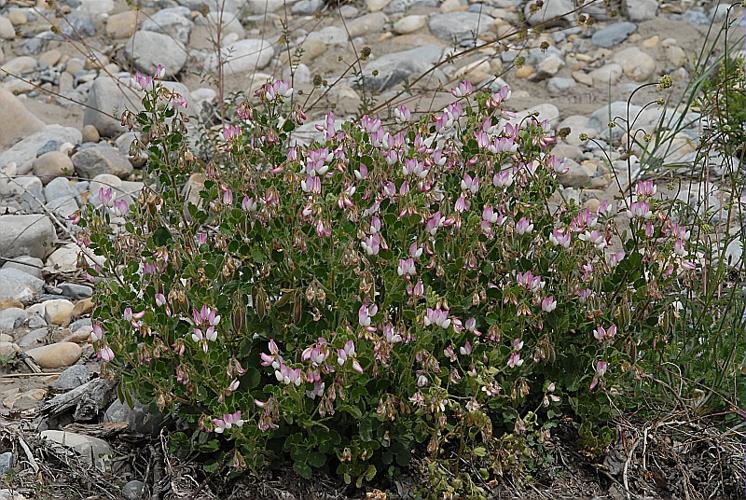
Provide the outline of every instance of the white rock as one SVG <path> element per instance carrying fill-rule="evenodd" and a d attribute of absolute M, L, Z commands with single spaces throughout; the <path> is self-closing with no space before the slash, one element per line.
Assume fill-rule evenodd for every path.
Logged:
<path fill-rule="evenodd" d="M 41 437 L 75 451 L 83 458 L 100 469 L 104 469 L 108 460 L 112 455 L 112 451 L 110 447 L 104 440 L 89 436 L 57 430 L 46 430 L 41 432 Z"/>
<path fill-rule="evenodd" d="M 398 34 L 408 34 L 423 28 L 426 24 L 427 19 L 426 16 L 420 15 L 410 15 L 402 18 L 395 22 L 393 26 L 393 31 Z"/>
<path fill-rule="evenodd" d="M 274 54 L 274 49 L 269 41 L 258 39 L 244 39 L 233 43 L 222 49 L 222 56 L 224 60 L 224 73 L 229 75 L 249 72 L 254 70 L 263 68 L 268 65 Z M 211 55 L 207 61 L 207 67 L 214 70 L 218 65 L 216 55 Z"/>
<path fill-rule="evenodd" d="M 643 82 L 648 80 L 652 76 L 656 69 L 656 65 L 655 61 L 650 55 L 635 47 L 630 47 L 620 51 L 614 55 L 613 60 L 622 67 L 623 73 L 630 78 L 638 82 Z"/>

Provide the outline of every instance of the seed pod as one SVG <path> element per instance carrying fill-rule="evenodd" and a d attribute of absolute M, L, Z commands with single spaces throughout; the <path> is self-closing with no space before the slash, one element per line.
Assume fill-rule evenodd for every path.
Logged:
<path fill-rule="evenodd" d="M 260 320 L 263 320 L 267 313 L 267 295 L 265 291 L 261 288 L 255 287 L 252 294 L 252 302 L 258 316 Z"/>

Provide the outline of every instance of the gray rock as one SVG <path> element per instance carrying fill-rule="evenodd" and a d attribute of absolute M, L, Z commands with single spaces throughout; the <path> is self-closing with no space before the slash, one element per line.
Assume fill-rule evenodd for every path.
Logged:
<path fill-rule="evenodd" d="M 386 54 L 368 63 L 364 68 L 362 85 L 370 90 L 381 91 L 391 88 L 397 84 L 406 80 L 411 76 L 425 71 L 433 64 L 439 62 L 443 54 L 442 48 L 436 45 L 426 45 L 421 47 L 393 53 Z"/>
<path fill-rule="evenodd" d="M 145 434 L 153 434 L 159 431 L 160 425 L 162 420 L 161 416 L 150 412 L 148 408 L 135 400 L 134 409 L 116 399 L 106 411 L 104 417 L 104 421 L 113 422 L 128 423 L 128 431 Z"/>
<path fill-rule="evenodd" d="M 126 483 L 122 488 L 122 495 L 125 500 L 140 500 L 143 496 L 145 492 L 146 485 L 141 481 L 133 480 Z"/>
<path fill-rule="evenodd" d="M 5 90 L 0 89 L 0 151 L 11 146 L 24 137 L 39 131 L 43 129 L 44 123 L 26 109 L 22 101 L 11 93 Z M 0 161 L 0 168 L 10 161 Z M 13 71 L 7 70 L 12 73 Z"/>
<path fill-rule="evenodd" d="M 72 283 L 63 282 L 58 285 L 64 296 L 74 299 L 78 299 L 90 297 L 93 295 L 93 288 L 89 286 Z"/>
<path fill-rule="evenodd" d="M 74 189 L 69 179 L 62 177 L 58 177 L 44 187 L 44 192 L 47 202 L 50 202 L 60 200 L 75 200 L 79 193 Z"/>
<path fill-rule="evenodd" d="M 543 4 L 537 8 L 538 0 L 532 0 L 525 5 L 524 14 L 528 24 L 535 26 L 541 24 L 545 27 L 558 26 L 568 26 L 574 21 L 574 14 L 571 14 L 575 7 L 572 0 L 543 0 Z"/>
<path fill-rule="evenodd" d="M 90 374 L 88 368 L 84 365 L 73 365 L 62 372 L 57 380 L 52 385 L 53 388 L 59 391 L 68 391 L 76 388 L 87 382 L 90 378 Z"/>
<path fill-rule="evenodd" d="M 75 10 L 65 17 L 64 21 L 60 22 L 60 27 L 63 34 L 75 40 L 79 40 L 83 38 L 95 36 L 96 32 L 96 27 L 91 16 L 88 12 L 81 10 Z"/>
<path fill-rule="evenodd" d="M 438 0 L 393 0 L 384 8 L 384 12 L 389 13 L 401 13 L 413 7 L 420 7 L 424 8 L 431 7 L 438 7 L 439 3 Z"/>
<path fill-rule="evenodd" d="M 561 95 L 576 86 L 575 80 L 571 78 L 553 77 L 548 80 L 547 85 L 550 94 L 557 95 Z"/>
<path fill-rule="evenodd" d="M 14 464 L 14 456 L 12 452 L 5 452 L 0 455 L 0 476 L 2 476 L 9 472 L 13 468 Z"/>
<path fill-rule="evenodd" d="M 26 310 L 11 307 L 6 309 L 0 310 L 0 332 L 10 332 L 21 326 L 26 319 Z"/>
<path fill-rule="evenodd" d="M 24 335 L 17 343 L 21 347 L 25 349 L 45 345 L 49 336 L 49 330 L 46 328 L 37 328 Z M 35 317 L 40 318 L 40 316 L 36 314 L 32 314 L 32 318 Z"/>
<path fill-rule="evenodd" d="M 40 153 L 40 149 L 45 148 L 43 152 L 47 151 L 51 144 L 55 150 L 64 143 L 77 144 L 81 142 L 81 133 L 77 128 L 65 127 L 58 125 L 47 125 L 40 131 L 27 136 L 0 154 L 0 166 L 6 165 L 10 163 L 15 163 L 18 168 L 18 174 L 23 175 L 27 174 L 32 171 L 33 161 Z"/>
<path fill-rule="evenodd" d="M 246 73 L 257 69 L 261 69 L 268 65 L 274 54 L 274 49 L 271 43 L 265 40 L 257 39 L 245 39 L 234 42 L 222 49 L 222 56 L 225 62 L 224 67 L 225 73 L 229 75 L 241 73 Z M 217 58 L 214 54 L 207 59 L 206 66 L 211 69 L 217 68 Z"/>
<path fill-rule="evenodd" d="M 135 33 L 125 44 L 125 54 L 138 70 L 151 75 L 155 74 L 158 64 L 164 68 L 164 78 L 170 78 L 179 73 L 186 63 L 187 57 L 186 49 L 170 36 L 150 31 L 140 31 Z"/>
<path fill-rule="evenodd" d="M 652 19 L 656 16 L 658 8 L 658 0 L 622 0 L 622 9 L 624 14 L 632 21 L 640 21 Z"/>
<path fill-rule="evenodd" d="M 141 94 L 138 90 L 130 86 L 128 81 L 124 82 L 108 77 L 98 77 L 93 83 L 88 93 L 87 103 L 83 121 L 84 125 L 93 125 L 103 137 L 114 137 L 127 130 L 120 123 L 121 114 L 128 109 L 134 112 L 142 110 Z"/>
<path fill-rule="evenodd" d="M 346 23 L 349 34 L 352 38 L 365 35 L 369 36 L 374 33 L 382 32 L 389 18 L 382 12 L 374 12 L 372 13 L 366 14 L 355 19 L 351 20 Z"/>
<path fill-rule="evenodd" d="M 68 155 L 55 150 L 43 154 L 34 160 L 33 165 L 33 173 L 40 178 L 43 184 L 47 184 L 55 178 L 72 174 L 73 170 L 73 165 Z"/>
<path fill-rule="evenodd" d="M 33 212 L 39 212 L 45 201 L 43 193 L 41 180 L 37 177 L 33 176 L 13 176 L 0 174 L 0 205 L 13 207 L 22 211 Z"/>
<path fill-rule="evenodd" d="M 122 156 L 118 149 L 107 144 L 100 144 L 93 147 L 83 149 L 79 151 L 71 158 L 76 170 L 82 177 L 91 179 L 101 174 L 110 174 L 122 178 L 126 178 L 132 173 L 133 169 L 132 165 L 126 157 Z"/>
<path fill-rule="evenodd" d="M 50 253 L 56 239 L 56 233 L 50 220 L 44 215 L 2 215 L 0 219 L 0 255 L 10 258 L 18 256 L 28 256 L 43 258 Z"/>
<path fill-rule="evenodd" d="M 44 285 L 44 281 L 16 269 L 6 269 L 0 269 L 0 301 L 8 300 L 9 301 L 18 301 L 25 305 L 32 303 L 42 292 Z"/>
<path fill-rule="evenodd" d="M 73 333 L 82 328 L 87 327 L 91 327 L 92 323 L 91 319 L 89 318 L 83 318 L 78 320 L 77 320 L 70 324 L 69 328 Z"/>
<path fill-rule="evenodd" d="M 7 261 L 1 268 L 16 269 L 31 275 L 37 278 L 42 279 L 42 274 L 43 262 L 40 258 L 28 256 L 17 256 L 11 261 Z"/>
<path fill-rule="evenodd" d="M 610 132 L 612 139 L 617 139 L 623 135 L 626 131 L 627 126 L 625 123 L 628 111 L 628 103 L 625 101 L 616 101 L 608 105 L 602 106 L 591 114 L 587 125 L 596 131 L 600 137 L 608 137 Z M 629 108 L 629 112 L 630 122 L 640 112 L 641 107 L 630 103 Z M 613 128 L 609 129 L 608 125 L 611 120 L 617 124 Z"/>
<path fill-rule="evenodd" d="M 605 48 L 609 48 L 621 43 L 631 34 L 637 30 L 637 25 L 631 22 L 621 22 L 608 25 L 594 33 L 591 40 L 594 45 Z"/>
<path fill-rule="evenodd" d="M 141 29 L 144 31 L 150 31 L 168 35 L 176 39 L 184 46 L 188 43 L 194 24 L 188 17 L 190 13 L 189 9 L 182 7 L 177 7 L 173 8 L 163 9 L 155 13 L 143 22 Z"/>
<path fill-rule="evenodd" d="M 473 45 L 480 35 L 489 31 L 492 27 L 495 19 L 488 15 L 470 12 L 454 12 L 452 13 L 435 14 L 430 18 L 429 27 L 433 35 L 447 42 L 461 44 L 467 43 Z"/>
<path fill-rule="evenodd" d="M 710 24 L 710 17 L 704 12 L 702 10 L 688 9 L 683 13 L 682 17 L 688 22 L 695 25 L 705 26 Z"/>
<path fill-rule="evenodd" d="M 94 465 L 100 469 L 105 469 L 107 460 L 113 455 L 110 445 L 101 439 L 85 435 L 57 430 L 46 430 L 41 432 L 41 437 L 70 449 L 76 452 L 91 465 Z"/>
<path fill-rule="evenodd" d="M 307 15 L 311 15 L 318 11 L 323 5 L 323 0 L 301 0 L 293 5 L 292 10 L 293 14 Z"/>

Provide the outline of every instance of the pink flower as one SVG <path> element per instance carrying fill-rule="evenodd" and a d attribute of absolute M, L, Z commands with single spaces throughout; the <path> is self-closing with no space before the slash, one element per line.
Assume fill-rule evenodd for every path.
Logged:
<path fill-rule="evenodd" d="M 104 346 L 98 351 L 97 355 L 98 359 L 99 359 L 105 362 L 111 362 L 114 358 L 115 357 L 114 353 L 110 347 L 108 346 Z"/>
<path fill-rule="evenodd" d="M 399 276 L 413 276 L 416 274 L 416 270 L 414 260 L 415 259 L 409 258 L 407 259 L 400 259 L 399 264 L 397 268 L 397 272 Z"/>
<path fill-rule="evenodd" d="M 257 205 L 256 201 L 252 198 L 248 196 L 244 196 L 243 200 L 241 205 L 243 210 L 249 212 L 255 212 L 257 209 Z"/>
<path fill-rule="evenodd" d="M 543 298 L 541 303 L 541 307 L 543 311 L 549 313 L 555 310 L 557 306 L 557 302 L 553 296 L 548 296 Z"/>
<path fill-rule="evenodd" d="M 507 362 L 507 366 L 510 368 L 520 367 L 523 363 L 524 361 L 521 357 L 519 352 L 517 351 L 512 351 L 509 357 Z"/>
<path fill-rule="evenodd" d="M 160 293 L 160 292 L 155 294 L 155 299 L 156 305 L 160 307 L 161 306 L 165 305 L 167 302 L 166 298 L 163 293 Z"/>
<path fill-rule="evenodd" d="M 280 369 L 275 370 L 275 375 L 278 381 L 286 385 L 292 384 L 299 387 L 302 382 L 302 372 L 300 368 L 295 369 L 289 368 L 286 364 L 282 363 L 279 368 Z"/>
<path fill-rule="evenodd" d="M 375 304 L 371 304 L 363 303 L 359 309 L 358 313 L 359 325 L 367 328 L 371 326 L 372 318 L 377 314 L 378 310 L 378 306 Z"/>
<path fill-rule="evenodd" d="M 608 258 L 608 263 L 611 268 L 615 267 L 623 260 L 625 256 L 625 252 L 624 251 L 620 251 L 609 255 Z"/>
<path fill-rule="evenodd" d="M 523 217 L 516 223 L 515 229 L 519 235 L 529 234 L 534 230 L 534 226 L 527 218 Z"/>
<path fill-rule="evenodd" d="M 223 193 L 223 197 L 222 200 L 224 205 L 232 205 L 233 203 L 233 195 L 232 190 L 228 187 L 224 185 L 221 185 L 220 188 Z"/>
<path fill-rule="evenodd" d="M 139 87 L 143 90 L 148 90 L 151 86 L 153 82 L 153 78 L 150 76 L 136 71 L 135 77 L 135 81 Z"/>
<path fill-rule="evenodd" d="M 617 333 L 617 326 L 613 324 L 606 329 L 602 326 L 598 326 L 593 332 L 594 337 L 599 341 L 607 341 L 611 342 L 614 338 Z"/>
<path fill-rule="evenodd" d="M 118 216 L 123 216 L 127 214 L 129 209 L 129 203 L 124 199 L 120 198 L 114 202 L 113 207 L 113 212 Z"/>
<path fill-rule="evenodd" d="M 554 229 L 550 235 L 549 239 L 552 244 L 556 246 L 560 246 L 564 248 L 570 248 L 571 239 L 570 235 L 561 229 Z"/>
<path fill-rule="evenodd" d="M 112 187 L 104 188 L 104 187 L 99 188 L 98 197 L 101 204 L 108 207 L 112 206 L 113 196 L 114 192 Z"/>
<path fill-rule="evenodd" d="M 206 244 L 207 240 L 207 234 L 204 232 L 198 232 L 196 236 L 196 240 L 198 245 L 201 246 Z"/>
<path fill-rule="evenodd" d="M 449 311 L 448 309 L 442 309 L 439 304 L 435 309 L 429 308 L 426 309 L 426 314 L 424 318 L 424 325 L 427 326 L 434 325 L 446 329 L 451 325 L 451 320 L 448 315 Z"/>
<path fill-rule="evenodd" d="M 587 231 L 579 235 L 578 238 L 582 241 L 586 241 L 594 245 L 597 249 L 601 250 L 605 248 L 607 244 L 605 234 L 597 230 L 594 230 L 589 232 Z"/>
<path fill-rule="evenodd" d="M 407 290 L 408 294 L 414 297 L 422 297 L 424 294 L 424 285 L 422 280 L 418 280 L 418 282 L 413 286 L 410 284 L 407 285 Z"/>
<path fill-rule="evenodd" d="M 451 90 L 451 94 L 455 97 L 460 98 L 465 97 L 469 95 L 473 92 L 473 88 L 472 84 L 468 81 L 463 81 L 458 84 L 458 86 Z"/>
<path fill-rule="evenodd" d="M 242 415 L 240 410 L 230 414 L 224 414 L 222 419 L 213 419 L 212 422 L 215 427 L 214 432 L 221 434 L 226 430 L 228 430 L 234 427 L 240 428 L 244 425 L 244 421 L 241 417 Z"/>
<path fill-rule="evenodd" d="M 470 204 L 463 194 L 457 199 L 457 200 L 454 206 L 454 210 L 457 212 L 462 213 L 468 210 L 470 205 Z"/>
<path fill-rule="evenodd" d="M 454 362 L 458 359 L 452 345 L 450 343 L 444 350 L 443 352 L 446 357 L 447 358 L 452 362 Z"/>
<path fill-rule="evenodd" d="M 505 169 L 497 173 L 493 177 L 493 184 L 495 187 L 506 188 L 511 186 L 514 180 L 513 172 L 509 169 Z"/>
<path fill-rule="evenodd" d="M 104 334 L 103 328 L 102 327 L 100 323 L 96 322 L 95 321 L 92 325 L 91 339 L 94 341 L 99 341 L 103 338 Z"/>
<path fill-rule="evenodd" d="M 224 140 L 230 142 L 241 135 L 241 127 L 238 125 L 224 124 L 222 135 Z"/>
<path fill-rule="evenodd" d="M 464 356 L 470 356 L 472 353 L 472 346 L 470 342 L 466 341 L 464 345 L 461 347 L 459 349 L 460 354 Z"/>
<path fill-rule="evenodd" d="M 271 366 L 277 370 L 283 362 L 283 360 L 278 347 L 274 340 L 270 338 L 268 345 L 269 354 L 264 353 L 260 353 L 261 365 L 266 367 Z"/>
<path fill-rule="evenodd" d="M 304 361 L 309 361 L 316 366 L 323 364 L 328 355 L 328 349 L 326 340 L 323 338 L 319 338 L 317 342 L 303 351 L 300 358 Z"/>
<path fill-rule="evenodd" d="M 656 194 L 657 188 L 655 184 L 652 180 L 643 181 L 639 182 L 636 186 L 636 194 L 639 196 L 652 196 Z"/>
<path fill-rule="evenodd" d="M 406 105 L 402 105 L 395 107 L 393 112 L 396 119 L 399 123 L 405 122 L 409 122 L 412 117 L 411 112 Z"/>
<path fill-rule="evenodd" d="M 480 183 L 479 178 L 476 176 L 472 178 L 469 174 L 465 173 L 461 182 L 460 186 L 462 190 L 472 192 L 470 193 L 475 194 L 479 191 Z"/>
<path fill-rule="evenodd" d="M 650 204 L 647 202 L 642 200 L 631 203 L 628 210 L 628 216 L 631 218 L 640 217 L 638 218 L 648 219 L 652 217 L 653 215 L 650 208 Z"/>
<path fill-rule="evenodd" d="M 593 390 L 597 385 L 600 380 L 604 376 L 607 371 L 608 367 L 608 363 L 603 360 L 598 360 L 595 364 L 595 373 L 591 383 L 589 387 L 590 390 Z"/>

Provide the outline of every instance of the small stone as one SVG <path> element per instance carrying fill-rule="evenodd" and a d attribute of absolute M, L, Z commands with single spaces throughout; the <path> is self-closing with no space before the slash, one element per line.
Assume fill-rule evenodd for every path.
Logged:
<path fill-rule="evenodd" d="M 669 45 L 664 48 L 665 55 L 667 59 L 673 66 L 677 68 L 682 66 L 687 63 L 687 58 L 686 54 L 682 48 L 678 46 L 674 45 Z"/>
<path fill-rule="evenodd" d="M 517 78 L 524 79 L 528 78 L 532 75 L 534 74 L 534 70 L 531 66 L 527 65 L 522 65 L 517 69 L 515 74 Z"/>
<path fill-rule="evenodd" d="M 250 72 L 256 69 L 261 69 L 268 65 L 274 55 L 274 50 L 272 46 L 268 41 L 257 39 L 244 39 L 230 44 L 221 51 L 224 59 L 224 70 L 227 75 Z M 207 59 L 206 67 L 213 69 L 218 67 L 217 59 L 214 55 Z"/>
<path fill-rule="evenodd" d="M 29 304 L 33 302 L 38 298 L 42 291 L 44 286 L 44 281 L 16 269 L 8 269 L 4 268 L 0 270 L 0 301 L 17 302 L 24 304 Z"/>
<path fill-rule="evenodd" d="M 350 37 L 354 38 L 359 36 L 368 35 L 381 32 L 388 21 L 388 16 L 381 12 L 374 12 L 359 17 L 348 22 L 347 27 Z"/>
<path fill-rule="evenodd" d="M 11 40 L 15 39 L 16 35 L 13 25 L 9 19 L 0 15 L 0 39 Z"/>
<path fill-rule="evenodd" d="M 625 75 L 637 82 L 643 82 L 648 80 L 654 74 L 656 67 L 655 60 L 648 54 L 635 47 L 630 47 L 620 51 L 614 56 L 613 60 L 621 66 Z"/>
<path fill-rule="evenodd" d="M 66 369 L 60 374 L 58 379 L 52 384 L 53 388 L 59 391 L 69 391 L 76 388 L 85 383 L 90 379 L 90 374 L 88 368 L 84 365 L 73 365 Z"/>
<path fill-rule="evenodd" d="M 7 16 L 8 18 L 14 26 L 20 26 L 26 24 L 28 20 L 25 13 L 20 10 L 11 10 Z"/>
<path fill-rule="evenodd" d="M 137 27 L 138 13 L 137 11 L 127 11 L 109 16 L 106 23 L 106 32 L 108 37 L 115 39 L 127 38 L 132 36 L 135 32 Z"/>
<path fill-rule="evenodd" d="M 538 81 L 552 77 L 558 73 L 559 71 L 565 64 L 564 60 L 559 56 L 555 54 L 551 54 L 540 62 L 537 67 L 537 72 L 533 79 Z"/>
<path fill-rule="evenodd" d="M 64 299 L 56 299 L 44 302 L 45 306 L 45 318 L 48 324 L 62 326 L 66 326 L 70 323 L 74 306 L 74 304 L 68 300 Z"/>
<path fill-rule="evenodd" d="M 89 298 L 85 298 L 78 301 L 75 305 L 72 315 L 74 318 L 78 318 L 93 311 L 94 307 L 93 299 Z"/>
<path fill-rule="evenodd" d="M 41 54 L 38 59 L 39 62 L 42 67 L 52 67 L 56 65 L 60 60 L 62 56 L 61 52 L 56 49 L 51 49 Z"/>
<path fill-rule="evenodd" d="M 122 495 L 125 500 L 138 500 L 142 499 L 145 492 L 146 485 L 141 481 L 133 480 L 126 483 L 122 488 Z"/>
<path fill-rule="evenodd" d="M 4 90 L 0 89 L 0 151 L 15 144 L 24 137 L 43 129 L 44 123 L 26 109 L 22 101 L 11 93 Z M 0 167 L 4 166 L 4 162 L 0 161 Z M 7 70 L 11 73 L 15 72 Z M 5 74 L 0 71 L 0 74 Z"/>
<path fill-rule="evenodd" d="M 43 261 L 39 258 L 28 256 L 19 256 L 12 259 L 13 260 L 9 260 L 1 267 L 8 269 L 16 269 L 31 275 L 37 278 L 41 279 L 42 275 Z"/>
<path fill-rule="evenodd" d="M 594 45 L 605 48 L 609 48 L 623 42 L 631 34 L 636 31 L 637 27 L 634 23 L 628 22 L 621 22 L 608 25 L 594 33 L 591 40 Z"/>
<path fill-rule="evenodd" d="M 33 174 L 40 178 L 42 184 L 46 185 L 54 179 L 58 177 L 68 176 L 72 174 L 74 170 L 72 161 L 68 155 L 58 151 L 51 151 L 36 158 L 33 163 Z"/>
<path fill-rule="evenodd" d="M 158 10 L 142 23 L 142 30 L 151 31 L 170 36 L 184 45 L 188 44 L 195 24 L 190 18 L 190 13 L 186 7 L 175 7 Z M 209 38 L 211 33 L 214 33 L 220 21 L 222 24 L 222 37 L 230 33 L 237 33 L 242 37 L 244 33 L 243 28 L 234 13 L 226 12 L 221 16 L 216 12 L 208 12 L 206 17 L 197 18 L 200 28 L 204 32 L 200 38 L 199 30 L 194 38 L 196 48 L 202 48 L 201 38 Z"/>
<path fill-rule="evenodd" d="M 642 21 L 655 18 L 658 8 L 658 0 L 622 0 L 622 10 L 624 14 L 628 16 L 631 21 Z"/>
<path fill-rule="evenodd" d="M 80 434 L 56 430 L 46 430 L 41 432 L 41 437 L 76 451 L 80 456 L 92 465 L 96 465 L 99 469 L 104 469 L 107 459 L 112 456 L 112 451 L 109 445 L 101 439 Z"/>
<path fill-rule="evenodd" d="M 10 342 L 0 342 L 0 358 L 4 358 L 6 359 L 11 358 L 15 356 L 21 350 L 19 346 L 14 343 Z"/>
<path fill-rule="evenodd" d="M 391 0 L 365 0 L 365 4 L 370 12 L 377 12 L 384 9 L 388 5 Z"/>
<path fill-rule="evenodd" d="M 576 86 L 575 80 L 571 78 L 553 77 L 548 80 L 547 85 L 549 92 L 553 95 L 561 95 Z"/>
<path fill-rule="evenodd" d="M 575 71 L 571 73 L 573 79 L 582 84 L 589 86 L 593 86 L 593 77 L 589 74 L 582 71 Z"/>
<path fill-rule="evenodd" d="M 50 271 L 59 273 L 68 272 L 73 272 L 77 270 L 77 266 L 78 258 L 81 252 L 80 248 L 74 243 L 69 243 L 55 250 L 47 259 L 45 265 Z"/>
<path fill-rule="evenodd" d="M 31 331 L 18 340 L 17 344 L 22 348 L 26 349 L 40 346 L 46 344 L 48 340 L 49 334 L 49 328 L 39 328 Z"/>
<path fill-rule="evenodd" d="M 393 31 L 398 34 L 407 34 L 416 31 L 425 27 L 427 21 L 427 17 L 422 15 L 411 15 L 402 18 L 395 22 L 393 26 Z"/>
<path fill-rule="evenodd" d="M 476 36 L 477 39 L 482 34 L 488 32 L 494 24 L 494 18 L 485 14 L 470 12 L 454 12 L 456 13 L 435 14 L 430 17 L 429 24 L 430 31 L 437 37 L 447 42 L 460 44 L 466 42 L 473 44 Z"/>
<path fill-rule="evenodd" d="M 0 331 L 11 332 L 13 331 L 22 325 L 26 319 L 26 311 L 19 308 L 8 308 L 0 311 Z"/>
<path fill-rule="evenodd" d="M 6 474 L 13 468 L 14 464 L 14 456 L 12 452 L 5 452 L 0 455 L 0 477 Z"/>
<path fill-rule="evenodd" d="M 595 174 L 597 168 L 590 168 L 590 166 L 584 162 L 580 164 L 573 160 L 569 159 L 565 159 L 562 163 L 561 169 L 565 170 L 564 173 L 559 174 L 558 177 L 559 182 L 565 187 L 572 187 L 581 188 L 589 186 L 592 178 Z"/>
<path fill-rule="evenodd" d="M 45 369 L 63 368 L 72 365 L 79 360 L 82 354 L 82 349 L 78 344 L 71 342 L 58 342 L 58 343 L 31 349 L 25 353 L 32 357 L 39 366 Z"/>
<path fill-rule="evenodd" d="M 133 168 L 129 160 L 120 153 L 118 149 L 106 144 L 101 144 L 94 147 L 82 149 L 72 156 L 72 162 L 76 170 L 82 177 L 91 179 L 101 174 L 111 174 L 123 179 L 128 177 L 132 173 Z"/>
<path fill-rule="evenodd" d="M 153 75 L 158 65 L 162 66 L 164 73 L 164 78 L 169 78 L 179 73 L 186 63 L 187 55 L 185 48 L 170 36 L 150 31 L 138 31 L 125 43 L 125 54 L 138 70 Z"/>
<path fill-rule="evenodd" d="M 76 299 L 91 297 L 93 293 L 93 288 L 89 286 L 73 283 L 69 283 L 65 282 L 59 284 L 58 287 L 61 291 L 64 296 L 69 298 Z"/>
<path fill-rule="evenodd" d="M 574 20 L 573 10 L 576 8 L 572 0 L 532 0 L 525 5 L 524 12 L 525 18 L 529 25 L 533 26 L 541 24 L 545 27 L 558 26 L 569 26 Z"/>
<path fill-rule="evenodd" d="M 83 127 L 82 132 L 82 138 L 84 142 L 96 143 L 100 141 L 100 135 L 98 131 L 94 125 L 88 124 Z"/>
<path fill-rule="evenodd" d="M 603 88 L 616 83 L 623 73 L 622 68 L 618 63 L 609 63 L 591 72 L 590 75 L 593 81 L 594 86 Z"/>
<path fill-rule="evenodd" d="M 104 422 L 119 422 L 128 423 L 128 431 L 145 434 L 152 434 L 158 432 L 161 421 L 161 416 L 152 413 L 147 407 L 136 401 L 135 400 L 133 409 L 116 399 L 106 411 L 104 417 Z"/>
<path fill-rule="evenodd" d="M 642 46 L 645 48 L 655 48 L 658 44 L 660 41 L 660 37 L 656 35 L 647 39 L 642 42 Z"/>

